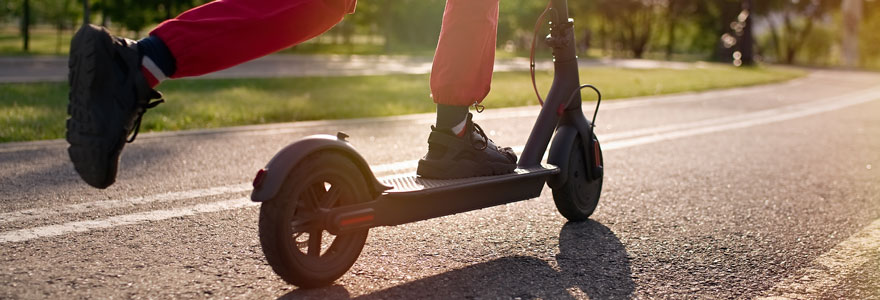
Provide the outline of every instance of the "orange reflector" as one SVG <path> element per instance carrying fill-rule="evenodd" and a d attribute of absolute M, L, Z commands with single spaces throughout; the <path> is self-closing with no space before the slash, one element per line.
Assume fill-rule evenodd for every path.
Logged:
<path fill-rule="evenodd" d="M 359 223 L 373 221 L 374 219 L 374 215 L 363 215 L 365 216 L 354 217 L 356 218 L 345 219 L 341 220 L 339 225 L 342 226 L 346 226 Z"/>

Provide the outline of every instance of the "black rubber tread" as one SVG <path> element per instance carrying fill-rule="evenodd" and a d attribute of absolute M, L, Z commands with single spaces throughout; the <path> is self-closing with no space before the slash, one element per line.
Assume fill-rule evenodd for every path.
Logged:
<path fill-rule="evenodd" d="M 66 140 L 70 143 L 68 152 L 77 172 L 86 183 L 97 188 L 106 188 L 115 182 L 120 154 L 126 142 L 127 135 L 132 131 L 134 119 L 146 108 L 142 108 L 154 92 L 148 85 L 139 71 L 139 56 L 132 41 L 114 37 L 104 28 L 92 25 L 84 25 L 77 32 L 71 41 L 68 80 L 70 84 Z"/>
<path fill-rule="evenodd" d="M 574 141 L 573 145 L 567 166 L 560 166 L 563 172 L 568 172 L 568 179 L 563 185 L 552 190 L 555 205 L 560 213 L 570 221 L 585 221 L 592 215 L 598 204 L 602 188 L 603 178 L 601 177 L 592 181 L 587 181 L 586 166 L 584 162 L 584 155 L 585 151 L 581 137 L 579 135 Z M 600 155 L 600 161 L 603 155 Z"/>
<path fill-rule="evenodd" d="M 302 188 L 312 183 L 302 181 L 302 176 L 315 173 L 321 169 L 334 168 L 349 176 L 354 188 L 353 195 L 358 195 L 359 199 L 352 200 L 358 202 L 371 200 L 367 184 L 356 165 L 343 154 L 333 151 L 323 151 L 309 155 L 291 171 L 276 197 L 262 204 L 260 212 L 259 227 L 259 232 L 262 249 L 269 264 L 275 273 L 288 283 L 304 288 L 315 288 L 329 285 L 347 272 L 357 259 L 366 241 L 368 229 L 348 234 L 345 241 L 341 240 L 342 236 L 337 236 L 334 245 L 338 241 L 350 246 L 339 260 L 326 264 L 331 266 L 329 270 L 322 270 L 321 274 L 309 270 L 302 264 L 297 261 L 289 251 L 298 251 L 289 248 L 292 243 L 288 228 L 297 208 L 297 197 Z"/>
<path fill-rule="evenodd" d="M 100 28 L 85 26 L 77 32 L 71 42 L 71 51 L 69 61 L 69 81 L 70 85 L 66 139 L 70 144 L 68 152 L 76 170 L 87 183 L 98 188 L 106 188 L 115 182 L 118 160 L 118 156 L 124 143 L 124 132 L 115 135 L 117 139 L 107 138 L 108 128 L 100 128 L 98 120 L 101 117 L 95 115 L 95 106 L 104 104 L 95 100 L 99 95 L 101 87 L 96 80 L 100 72 L 107 72 L 108 65 L 99 70 L 99 56 L 111 57 L 111 51 L 112 41 L 109 35 Z"/>

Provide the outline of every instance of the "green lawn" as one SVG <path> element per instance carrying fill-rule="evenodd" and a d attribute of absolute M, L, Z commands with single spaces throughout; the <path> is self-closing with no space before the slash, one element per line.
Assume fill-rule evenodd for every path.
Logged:
<path fill-rule="evenodd" d="M 12 55 L 67 55 L 70 41 L 75 31 L 70 29 L 62 30 L 60 37 L 57 31 L 50 27 L 42 26 L 36 26 L 30 31 L 29 52 L 23 50 L 23 42 L 18 28 L 6 27 L 0 27 L 0 54 L 5 56 Z"/>
<path fill-rule="evenodd" d="M 224 127 L 229 126 L 306 120 L 369 117 L 431 112 L 435 106 L 429 97 L 428 75 L 390 75 L 385 76 L 329 77 L 250 79 L 202 79 L 168 81 L 158 88 L 164 92 L 167 102 L 148 112 L 144 118 L 142 132 Z M 608 68 L 590 68 L 581 70 L 581 82 L 595 84 L 607 99 L 695 91 L 782 81 L 805 75 L 803 71 L 784 68 L 740 68 L 712 65 L 708 67 L 685 70 L 654 69 L 648 70 L 632 70 Z M 20 141 L 63 138 L 68 88 L 65 83 L 29 83 L 25 84 L 0 84 L 0 142 Z M 537 104 L 527 72 L 495 73 L 491 92 L 484 104 L 490 108 L 529 105 Z M 546 92 L 552 79 L 552 73 L 542 71 L 538 76 L 539 87 Z M 584 100 L 592 100 L 593 96 L 585 96 Z"/>

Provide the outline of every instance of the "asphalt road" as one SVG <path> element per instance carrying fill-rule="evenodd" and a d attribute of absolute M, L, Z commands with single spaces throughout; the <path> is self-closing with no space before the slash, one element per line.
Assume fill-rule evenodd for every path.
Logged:
<path fill-rule="evenodd" d="M 372 229 L 365 249 L 351 270 L 328 289 L 300 290 L 281 281 L 264 261 L 257 235 L 258 206 L 247 202 L 251 177 L 283 146 L 306 135 L 344 130 L 381 177 L 413 171 L 413 161 L 424 154 L 431 114 L 378 119 L 308 122 L 173 133 L 143 134 L 124 151 L 118 183 L 106 191 L 93 189 L 80 182 L 67 159 L 64 141 L 2 144 L 0 153 L 0 298 L 391 298 L 594 298 L 733 298 L 784 297 L 800 299 L 841 298 L 880 299 L 880 74 L 818 71 L 805 78 L 781 84 L 722 91 L 606 102 L 600 111 L 597 130 L 605 148 L 606 176 L 602 199 L 591 221 L 569 224 L 556 211 L 548 188 L 536 199 L 401 226 Z M 499 145 L 523 146 L 537 107 L 497 109 L 489 108 L 475 119 Z"/>

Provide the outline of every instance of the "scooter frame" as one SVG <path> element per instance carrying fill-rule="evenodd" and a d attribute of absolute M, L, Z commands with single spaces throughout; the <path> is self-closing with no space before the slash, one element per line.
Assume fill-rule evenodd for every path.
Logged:
<path fill-rule="evenodd" d="M 554 80 L 520 157 L 517 170 L 512 174 L 443 181 L 421 181 L 403 180 L 387 185 L 377 179 L 366 162 L 346 140 L 346 134 L 310 136 L 288 145 L 272 158 L 265 168 L 257 172 L 251 197 L 254 202 L 283 201 L 276 198 L 291 174 L 297 172 L 297 166 L 312 154 L 324 151 L 341 153 L 355 165 L 367 183 L 370 201 L 324 209 L 296 225 L 323 230 L 336 235 L 362 231 L 373 227 L 398 225 L 538 197 L 545 183 L 554 189 L 564 186 L 571 178 L 567 168 L 582 167 L 588 180 L 599 180 L 595 197 L 597 202 L 603 174 L 603 162 L 599 145 L 593 131 L 593 126 L 582 111 L 580 90 L 590 85 L 580 85 L 572 20 L 568 16 L 567 0 L 551 0 L 552 9 L 550 13 L 551 31 L 546 40 L 554 53 Z M 586 215 L 572 217 L 560 208 L 561 213 L 571 220 L 583 220 L 592 213 L 592 207 Z M 581 147 L 583 157 L 572 161 L 572 147 Z M 548 165 L 541 163 L 549 145 Z M 585 166 L 569 166 L 571 161 L 583 162 Z M 579 140 L 583 145 L 575 145 Z"/>

